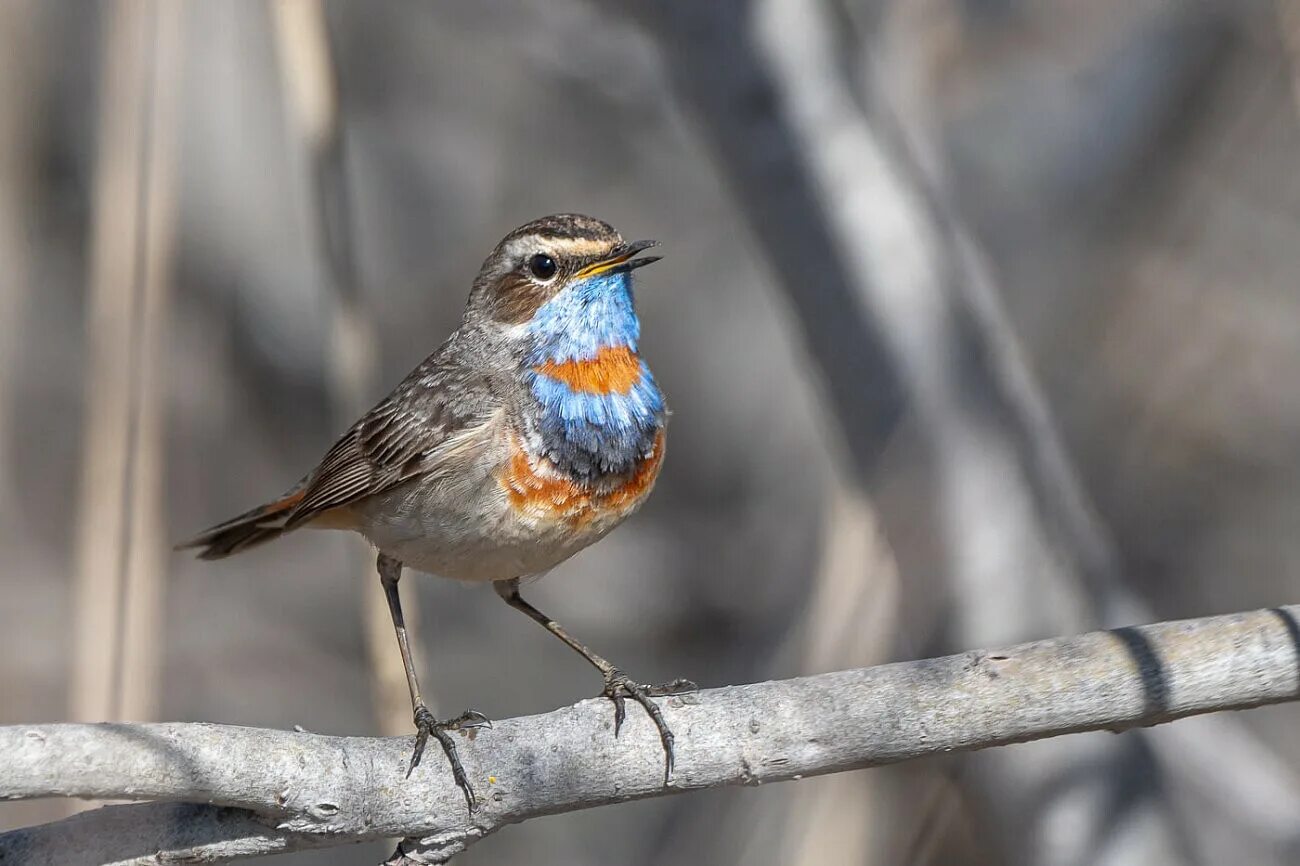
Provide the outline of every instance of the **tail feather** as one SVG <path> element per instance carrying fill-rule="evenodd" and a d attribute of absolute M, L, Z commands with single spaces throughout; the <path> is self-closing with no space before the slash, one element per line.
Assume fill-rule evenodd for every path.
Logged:
<path fill-rule="evenodd" d="M 206 560 L 219 559 L 275 539 L 285 532 L 285 523 L 294 506 L 303 498 L 303 491 L 299 490 L 273 502 L 260 506 L 213 527 L 186 541 L 176 545 L 175 550 L 199 548 L 198 558 Z"/>

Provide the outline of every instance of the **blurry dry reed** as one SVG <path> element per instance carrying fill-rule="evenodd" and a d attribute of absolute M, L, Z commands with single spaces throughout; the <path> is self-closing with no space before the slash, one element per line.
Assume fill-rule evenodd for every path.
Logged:
<path fill-rule="evenodd" d="M 894 644 L 894 632 L 899 622 L 899 586 L 897 566 L 868 501 L 858 487 L 832 480 L 829 487 L 821 556 L 811 600 L 800 630 L 805 642 L 800 670 L 811 673 L 879 664 L 887 660 Z M 883 841 L 872 836 L 880 826 L 867 819 L 878 810 L 880 798 L 888 793 L 878 774 L 843 774 L 820 782 L 808 795 L 793 797 L 783 821 L 788 854 L 784 861 L 792 866 L 822 866 L 872 863 Z"/>
<path fill-rule="evenodd" d="M 1277 0 L 1279 35 L 1291 63 L 1291 84 L 1292 92 L 1298 108 L 1300 108 L 1300 0 Z"/>
<path fill-rule="evenodd" d="M 162 498 L 164 419 L 163 405 L 169 281 L 174 250 L 177 138 L 184 4 L 121 0 L 105 8 L 106 33 L 102 64 L 95 166 L 87 333 L 86 404 L 72 636 L 75 644 L 68 715 L 75 720 L 150 719 L 156 714 L 166 540 Z"/>
<path fill-rule="evenodd" d="M 302 218 L 315 226 L 316 261 L 323 264 L 318 275 L 331 313 L 330 382 L 336 419 L 341 428 L 362 414 L 374 399 L 378 380 L 378 348 L 374 322 L 361 301 L 344 162 L 344 143 L 338 83 L 324 11 L 320 0 L 280 0 L 272 5 L 277 54 L 294 141 L 307 165 Z M 376 719 L 381 733 L 395 735 L 409 731 L 411 715 L 409 695 L 388 609 L 379 588 L 373 562 L 361 552 L 366 549 L 358 539 L 349 536 L 345 542 L 362 578 L 359 582 L 367 649 L 372 675 Z M 406 618 L 418 657 L 418 602 L 407 601 Z M 407 596 L 416 592 L 416 582 L 405 581 L 402 588 Z"/>
<path fill-rule="evenodd" d="M 15 365 L 31 283 L 31 240 L 25 215 L 35 198 L 32 180 L 35 145 L 33 66 L 38 57 L 33 38 L 35 4 L 31 2 L 0 3 L 0 274 L 0 394 L 0 527 L 16 517 L 12 489 L 13 479 L 9 476 L 11 407 L 10 390 L 16 382 Z"/>

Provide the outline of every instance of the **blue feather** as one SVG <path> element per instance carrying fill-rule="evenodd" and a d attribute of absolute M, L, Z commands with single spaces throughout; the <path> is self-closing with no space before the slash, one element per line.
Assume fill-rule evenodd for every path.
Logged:
<path fill-rule="evenodd" d="M 624 272 L 595 275 L 566 288 L 540 307 L 528 325 L 533 346 L 528 362 L 533 366 L 549 361 L 556 363 L 593 358 L 601 347 L 626 346 L 636 353 L 641 328 L 633 304 L 630 275 Z"/>
<path fill-rule="evenodd" d="M 647 365 L 642 360 L 639 379 L 627 393 L 597 394 L 575 391 L 564 382 L 530 369 L 526 376 L 530 390 L 540 405 L 539 426 L 547 455 L 562 467 L 582 478 L 628 471 L 650 452 L 665 412 L 664 400 Z M 641 330 L 633 302 L 630 277 L 627 273 L 599 274 L 565 289 L 540 307 L 529 324 L 531 344 L 527 359 L 529 368 L 545 364 L 594 359 L 601 348 L 627 347 L 635 353 Z"/>

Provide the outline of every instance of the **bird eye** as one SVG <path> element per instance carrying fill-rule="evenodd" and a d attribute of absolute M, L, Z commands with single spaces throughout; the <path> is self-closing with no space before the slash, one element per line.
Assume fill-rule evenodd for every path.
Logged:
<path fill-rule="evenodd" d="M 529 270 L 534 277 L 540 280 L 549 280 L 554 277 L 558 269 L 554 260 L 549 256 L 543 253 L 536 253 L 529 259 L 528 266 Z"/>

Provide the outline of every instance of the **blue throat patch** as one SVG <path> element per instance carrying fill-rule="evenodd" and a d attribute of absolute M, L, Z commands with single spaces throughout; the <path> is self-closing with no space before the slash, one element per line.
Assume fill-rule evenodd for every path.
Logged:
<path fill-rule="evenodd" d="M 664 417 L 664 400 L 647 365 L 640 360 L 640 376 L 626 393 L 598 393 L 576 390 L 564 381 L 533 369 L 544 365 L 595 360 L 601 349 L 625 347 L 635 355 L 640 328 L 633 304 L 630 275 L 625 273 L 600 274 L 565 289 L 541 306 L 527 326 L 533 342 L 526 361 L 526 380 L 541 409 L 539 427 L 546 455 L 564 471 L 585 479 L 628 472 L 650 453 Z"/>

